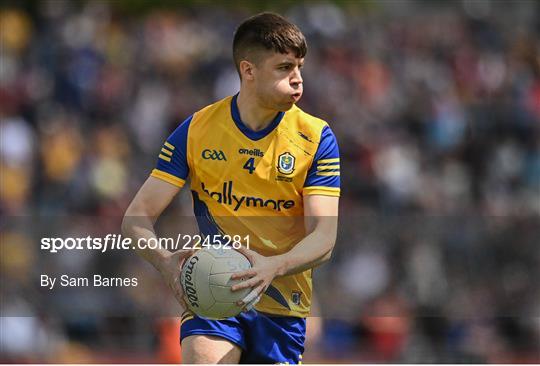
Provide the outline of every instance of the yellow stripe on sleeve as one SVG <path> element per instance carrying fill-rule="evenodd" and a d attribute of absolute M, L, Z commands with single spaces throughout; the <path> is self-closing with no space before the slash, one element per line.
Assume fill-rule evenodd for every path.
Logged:
<path fill-rule="evenodd" d="M 335 187 L 317 186 L 311 186 L 309 187 L 304 187 L 303 191 L 303 195 L 319 195 L 332 196 L 339 197 L 340 195 L 340 188 Z"/>
<path fill-rule="evenodd" d="M 161 159 L 166 161 L 169 162 L 171 161 L 171 158 L 166 156 L 162 154 L 159 154 L 158 157 L 161 158 Z"/>
<path fill-rule="evenodd" d="M 317 172 L 316 175 L 319 176 L 340 176 L 340 173 L 338 172 Z"/>
<path fill-rule="evenodd" d="M 317 165 L 318 164 L 335 163 L 340 161 L 340 158 L 333 158 L 329 159 L 322 159 L 317 161 Z"/>
<path fill-rule="evenodd" d="M 172 150 L 176 149 L 175 148 L 175 146 L 171 144 L 166 141 L 165 140 L 164 144 L 166 147 Z"/>
<path fill-rule="evenodd" d="M 183 187 L 186 181 L 173 175 L 169 173 L 162 171 L 158 169 L 153 169 L 151 176 L 162 180 L 166 182 L 174 185 L 178 187 Z"/>
<path fill-rule="evenodd" d="M 324 170 L 335 170 L 335 169 L 339 170 L 340 168 L 340 166 L 338 165 L 327 165 L 325 166 L 317 166 L 317 170 L 319 171 Z"/>
<path fill-rule="evenodd" d="M 170 151 L 164 148 L 163 149 L 162 147 L 161 152 L 169 156 L 172 156 L 173 152 Z"/>

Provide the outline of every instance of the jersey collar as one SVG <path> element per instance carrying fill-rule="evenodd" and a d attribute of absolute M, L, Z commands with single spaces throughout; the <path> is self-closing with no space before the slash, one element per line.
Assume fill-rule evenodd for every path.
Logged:
<path fill-rule="evenodd" d="M 235 124 L 238 128 L 244 135 L 250 139 L 255 141 L 259 140 L 263 138 L 273 131 L 279 124 L 283 117 L 286 112 L 278 112 L 276 116 L 268 126 L 263 129 L 258 131 L 254 131 L 245 125 L 241 119 L 237 104 L 237 98 L 238 94 L 233 96 L 231 103 L 231 112 L 232 118 Z"/>

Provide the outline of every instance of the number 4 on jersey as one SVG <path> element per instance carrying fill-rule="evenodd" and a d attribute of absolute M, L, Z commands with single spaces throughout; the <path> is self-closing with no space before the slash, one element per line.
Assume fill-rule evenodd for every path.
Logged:
<path fill-rule="evenodd" d="M 253 173 L 255 169 L 254 162 L 254 158 L 252 157 L 253 158 L 249 158 L 244 165 L 243 168 L 249 171 L 250 174 L 254 174 Z"/>

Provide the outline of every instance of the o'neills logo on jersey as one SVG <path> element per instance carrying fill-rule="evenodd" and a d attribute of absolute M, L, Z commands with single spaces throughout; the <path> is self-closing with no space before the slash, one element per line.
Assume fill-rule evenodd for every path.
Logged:
<path fill-rule="evenodd" d="M 254 156 L 262 157 L 264 156 L 264 152 L 258 149 L 251 149 L 241 148 L 238 150 L 239 154 Z"/>
<path fill-rule="evenodd" d="M 207 189 L 202 181 L 201 186 L 204 192 L 219 203 L 232 206 L 234 211 L 238 211 L 239 208 L 243 206 L 247 207 L 262 208 L 270 208 L 277 211 L 282 211 L 282 209 L 289 209 L 295 206 L 295 202 L 292 200 L 281 200 L 269 199 L 253 196 L 239 196 L 233 193 L 233 181 L 229 181 L 223 183 L 221 192 L 212 192 Z"/>

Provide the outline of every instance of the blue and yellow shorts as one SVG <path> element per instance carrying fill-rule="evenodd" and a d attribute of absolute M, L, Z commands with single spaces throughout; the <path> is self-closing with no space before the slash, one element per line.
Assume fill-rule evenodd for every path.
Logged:
<path fill-rule="evenodd" d="M 242 350 L 241 363 L 257 364 L 264 363 L 283 363 L 296 364 L 300 363 L 304 349 L 306 326 L 306 318 L 274 316 L 252 310 L 224 320 L 212 320 L 190 315 L 183 315 L 180 333 L 180 339 L 193 335 L 210 335 L 223 338 L 239 346 Z"/>

